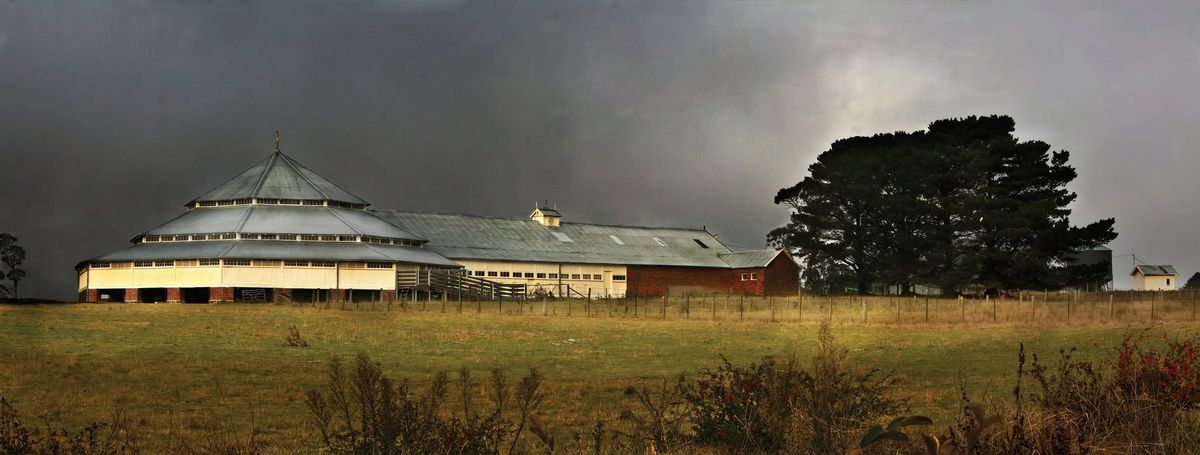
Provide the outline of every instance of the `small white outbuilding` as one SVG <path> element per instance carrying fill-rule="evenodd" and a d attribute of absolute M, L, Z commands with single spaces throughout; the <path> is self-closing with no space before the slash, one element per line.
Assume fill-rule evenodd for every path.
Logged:
<path fill-rule="evenodd" d="M 1130 274 L 1134 279 L 1133 290 L 1146 291 L 1175 290 L 1177 286 L 1177 273 L 1172 265 L 1136 265 Z"/>

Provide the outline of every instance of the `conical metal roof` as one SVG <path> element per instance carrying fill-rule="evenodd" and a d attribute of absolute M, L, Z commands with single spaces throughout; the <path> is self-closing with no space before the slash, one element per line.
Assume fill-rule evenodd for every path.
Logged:
<path fill-rule="evenodd" d="M 333 183 L 280 152 L 276 151 L 269 156 L 238 175 L 192 201 L 223 201 L 249 198 L 270 199 L 321 200 L 337 201 L 353 204 L 370 205 L 365 201 Z"/>

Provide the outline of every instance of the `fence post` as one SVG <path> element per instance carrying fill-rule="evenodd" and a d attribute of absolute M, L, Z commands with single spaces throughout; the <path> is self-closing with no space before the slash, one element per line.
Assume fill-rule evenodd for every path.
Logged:
<path fill-rule="evenodd" d="M 1152 291 L 1150 295 L 1151 297 L 1151 315 L 1150 317 L 1151 321 L 1155 320 L 1155 298 L 1153 293 Z"/>
<path fill-rule="evenodd" d="M 542 295 L 543 311 L 543 316 L 549 315 L 548 314 L 547 298 L 545 294 Z"/>
<path fill-rule="evenodd" d="M 715 294 L 714 296 L 713 294 L 712 303 L 712 318 L 714 321 L 717 320 L 717 316 L 716 303 L 717 303 Z"/>
<path fill-rule="evenodd" d="M 862 322 L 866 324 L 867 318 L 867 307 L 866 300 L 865 296 L 860 296 L 860 300 L 862 309 Z"/>
<path fill-rule="evenodd" d="M 685 319 L 690 319 L 690 292 L 685 293 L 685 297 L 683 311 L 685 315 Z"/>
<path fill-rule="evenodd" d="M 798 304 L 797 309 L 798 307 L 798 320 L 797 322 L 802 324 L 803 322 L 803 306 L 804 302 L 803 295 L 801 295 Z"/>
<path fill-rule="evenodd" d="M 927 294 L 925 297 L 925 313 L 924 318 L 926 323 L 930 322 L 929 321 L 929 297 Z M 916 299 L 915 295 L 914 297 L 914 301 Z"/>
<path fill-rule="evenodd" d="M 997 322 L 996 301 L 997 300 L 993 299 L 991 301 L 993 309 L 993 322 Z"/>
<path fill-rule="evenodd" d="M 830 295 L 829 300 L 829 315 L 828 319 L 829 323 L 833 323 L 834 303 L 834 299 L 832 295 Z"/>
<path fill-rule="evenodd" d="M 1114 298 L 1112 294 L 1110 294 L 1109 297 L 1110 315 L 1109 313 L 1110 319 L 1110 321 L 1113 317 L 1113 312 L 1114 306 L 1113 304 Z"/>
<path fill-rule="evenodd" d="M 771 297 L 768 297 L 768 302 L 770 310 L 771 316 L 771 323 L 776 322 L 775 308 L 774 305 L 773 296 L 769 296 Z"/>
<path fill-rule="evenodd" d="M 665 320 L 667 317 L 667 306 L 669 294 L 669 290 L 668 292 L 664 293 L 663 297 L 662 310 L 662 318 Z"/>
<path fill-rule="evenodd" d="M 961 294 L 958 298 L 960 305 L 961 316 L 961 320 L 965 323 L 965 302 Z"/>

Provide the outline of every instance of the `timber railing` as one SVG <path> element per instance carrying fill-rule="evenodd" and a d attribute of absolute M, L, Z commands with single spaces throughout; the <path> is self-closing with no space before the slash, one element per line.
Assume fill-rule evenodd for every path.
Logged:
<path fill-rule="evenodd" d="M 506 284 L 467 275 L 462 269 L 447 269 L 426 268 L 416 271 L 397 271 L 397 288 L 423 292 L 430 294 L 446 294 L 471 300 L 522 299 L 526 296 L 526 285 L 520 284 Z"/>

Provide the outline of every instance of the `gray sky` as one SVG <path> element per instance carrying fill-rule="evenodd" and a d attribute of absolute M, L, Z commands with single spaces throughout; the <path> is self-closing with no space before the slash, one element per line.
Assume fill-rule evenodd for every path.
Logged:
<path fill-rule="evenodd" d="M 1185 277 L 1200 269 L 1200 176 L 1200 6 L 1192 2 L 939 2 L 935 3 L 585 2 L 154 1 L 18 1 L 0 2 L 0 231 L 16 234 L 30 254 L 22 294 L 70 299 L 75 289 L 74 263 L 125 246 L 131 237 L 179 214 L 185 203 L 271 152 L 273 130 L 282 129 L 284 152 L 382 208 L 526 216 L 535 200 L 551 198 L 569 221 L 708 227 L 734 246 L 762 247 L 767 231 L 786 222 L 787 210 L 771 203 L 776 190 L 800 180 L 815 157 L 837 138 L 897 130 L 917 130 L 938 118 L 997 113 L 1015 116 L 1019 136 L 1069 150 L 1079 173 L 1074 219 L 1078 225 L 1107 216 L 1117 218 L 1115 253 L 1175 265 Z M 1117 257 L 1118 286 L 1128 286 L 1129 258 Z"/>

